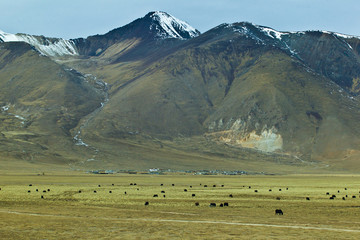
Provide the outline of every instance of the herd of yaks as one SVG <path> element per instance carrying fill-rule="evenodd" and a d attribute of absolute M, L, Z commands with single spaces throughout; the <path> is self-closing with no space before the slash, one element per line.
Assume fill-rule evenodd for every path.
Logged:
<path fill-rule="evenodd" d="M 336 197 L 336 195 L 334 194 L 330 194 L 330 192 L 326 192 L 326 196 L 327 195 L 331 196 L 328 198 L 333 201 Z M 222 207 L 228 207 L 230 203 L 226 202 L 223 202 L 225 203 L 221 203 L 217 206 Z M 280 209 L 276 209 L 275 212 L 276 215 L 283 215 L 283 211 Z M 216 207 L 217 205 L 216 203 L 212 202 L 209 205 L 209 207 Z M 52 190 L 49 189 L 41 191 L 44 193 L 50 192 Z M 166 197 L 164 189 L 160 192 L 162 193 L 164 198 Z M 343 200 L 347 200 L 345 199 L 349 197 L 347 194 L 341 199 Z M 148 200 L 143 205 L 148 206 L 150 204 Z M 195 206 L 200 206 L 199 202 L 195 202 Z M 135 186 L 138 184 L 134 183 L 130 183 L 131 186 Z M 153 197 L 159 197 L 159 195 L 154 193 Z M 229 198 L 233 198 L 233 194 L 229 194 Z M 352 194 L 351 198 L 356 198 L 356 196 Z M 306 200 L 310 201 L 310 197 L 306 197 Z M 255 194 L 256 193 L 260 192 L 258 190 L 254 190 Z M 193 192 L 192 197 L 193 197 L 197 196 Z M 41 199 L 44 199 L 44 195 L 41 195 Z M 208 187 L 208 185 L 203 185 L 204 188 Z M 39 192 L 39 189 L 35 189 L 36 192 Z M 189 191 L 186 189 L 184 189 L 184 193 L 185 192 Z M 26 192 L 31 193 L 31 189 Z M 83 191 L 79 190 L 78 192 L 79 194 Z M 277 190 L 282 191 L 281 187 Z M 92 192 L 97 193 L 96 189 Z M 275 199 L 280 200 L 279 196 Z M 164 184 L 160 184 L 160 186 L 164 186 Z M 192 188 L 192 184 L 188 187 Z M 344 188 L 345 192 L 348 188 Z M 111 189 L 108 193 L 112 193 Z M 340 193 L 340 189 L 336 192 Z M 124 194 L 126 195 L 127 193 L 125 190 Z M 29 184 L 30 187 L 34 185 L 30 184 Z M 175 183 L 170 185 L 175 186 Z M 214 188 L 218 185 L 213 185 Z M 251 186 L 248 186 L 249 189 L 251 189 Z M 272 191 L 272 188 L 267 191 Z M 199 186 L 202 186 L 201 182 Z M 113 187 L 116 184 L 112 184 Z M 102 185 L 98 185 L 99 188 Z M 222 188 L 225 185 L 221 185 Z M 287 191 L 290 188 L 286 188 Z M 2 188 L 0 188 L 1 192 Z M 136 189 L 139 190 L 139 188 Z"/>

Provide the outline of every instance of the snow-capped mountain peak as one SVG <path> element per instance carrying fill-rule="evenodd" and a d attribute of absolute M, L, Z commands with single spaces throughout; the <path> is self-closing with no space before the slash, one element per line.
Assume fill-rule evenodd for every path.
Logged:
<path fill-rule="evenodd" d="M 25 42 L 31 45 L 37 49 L 41 54 L 48 56 L 54 56 L 73 55 L 77 55 L 76 44 L 71 40 L 66 40 L 59 38 L 47 38 L 43 36 L 36 36 L 25 34 L 12 34 L 6 33 L 0 30 L 0 42 Z"/>
<path fill-rule="evenodd" d="M 149 30 L 156 30 L 156 37 L 163 39 L 169 38 L 186 39 L 196 37 L 201 33 L 187 23 L 174 17 L 167 13 L 160 11 L 151 12 L 149 16 L 152 20 L 152 23 Z"/>

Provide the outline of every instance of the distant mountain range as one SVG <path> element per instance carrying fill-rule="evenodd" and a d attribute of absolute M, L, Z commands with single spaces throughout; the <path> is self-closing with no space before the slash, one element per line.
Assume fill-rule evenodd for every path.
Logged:
<path fill-rule="evenodd" d="M 360 165 L 360 56 L 360 41 L 358 37 L 323 31 L 283 32 L 246 22 L 220 25 L 202 34 L 187 23 L 164 12 L 151 12 L 127 25 L 104 34 L 69 40 L 22 34 L 9 34 L 0 31 L 0 121 L 0 157 L 6 160 L 6 164 L 24 162 L 37 165 L 60 165 L 83 169 L 143 169 L 152 167 L 182 169 L 232 169 L 265 172 L 360 171 Z"/>

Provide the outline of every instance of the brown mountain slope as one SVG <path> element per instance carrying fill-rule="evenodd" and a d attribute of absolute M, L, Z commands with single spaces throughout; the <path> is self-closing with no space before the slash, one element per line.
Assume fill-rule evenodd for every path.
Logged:
<path fill-rule="evenodd" d="M 2 124 L 0 129 L 2 138 L 1 155 L 7 157 L 31 161 L 35 163 L 40 162 L 49 162 L 68 163 L 70 159 L 76 159 L 76 147 L 69 131 L 76 126 L 81 118 L 98 108 L 104 97 L 102 92 L 91 85 L 72 71 L 65 69 L 51 60 L 47 57 L 42 56 L 29 45 L 25 43 L 2 43 L 0 51 L 0 95 Z"/>
<path fill-rule="evenodd" d="M 272 154 L 287 154 L 289 164 L 295 159 L 307 162 L 316 162 L 320 160 L 330 164 L 358 151 L 360 125 L 357 120 L 360 116 L 358 99 L 350 95 L 329 79 L 316 73 L 296 58 L 290 56 L 285 52 L 275 47 L 257 44 L 253 40 L 242 36 L 226 35 L 207 41 L 197 39 L 191 40 L 181 49 L 165 58 L 152 64 L 139 62 L 131 63 L 121 63 L 103 67 L 97 74 L 111 83 L 110 99 L 102 111 L 97 114 L 83 130 L 83 137 L 97 148 L 104 142 L 108 143 L 107 151 L 118 157 L 117 141 L 145 141 L 145 146 L 150 141 L 159 141 L 158 146 L 169 139 L 189 139 L 199 136 L 205 141 L 211 141 L 240 148 L 244 147 L 258 150 L 261 156 Z M 205 151 L 198 137 L 199 155 Z M 144 135 L 159 139 L 143 140 Z M 337 168 L 348 167 L 347 163 L 343 162 Z M 164 166 L 171 166 L 174 162 L 167 162 Z M 239 157 L 240 163 L 245 157 Z M 260 157 L 254 157 L 256 162 Z"/>
<path fill-rule="evenodd" d="M 235 169 L 262 172 L 291 172 L 360 171 L 359 156 L 360 108 L 359 95 L 359 38 L 343 38 L 339 34 L 324 32 L 281 33 L 269 28 L 246 23 L 224 24 L 198 36 L 185 31 L 182 37 L 174 37 L 162 27 L 161 18 L 155 20 L 152 15 L 169 17 L 165 13 L 155 12 L 107 34 L 74 40 L 80 55 L 48 58 L 40 55 L 28 45 L 19 43 L 0 43 L 1 119 L 2 123 L 0 139 L 4 145 L 0 153 L 8 159 L 21 159 L 32 162 L 66 163 L 81 169 L 142 169 L 154 167 L 181 169 Z M 175 21 L 172 26 L 177 26 L 179 31 L 187 28 Z"/>

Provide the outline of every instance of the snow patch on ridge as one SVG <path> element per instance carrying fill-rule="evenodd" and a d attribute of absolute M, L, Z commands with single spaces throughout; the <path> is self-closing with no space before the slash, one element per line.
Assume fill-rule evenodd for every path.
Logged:
<path fill-rule="evenodd" d="M 70 40 L 66 40 L 59 38 L 46 38 L 42 36 L 34 36 L 26 34 L 12 34 L 6 33 L 0 30 L 0 41 L 5 42 L 25 42 L 33 46 L 42 54 L 48 56 L 54 56 L 73 55 L 77 55 L 77 51 L 74 42 Z"/>
<path fill-rule="evenodd" d="M 257 25 L 253 25 L 255 26 L 261 31 L 265 33 L 268 36 L 272 38 L 282 40 L 282 37 L 291 34 L 304 34 L 307 32 L 301 31 L 283 32 L 275 30 L 271 28 Z M 320 32 L 332 35 L 343 38 L 347 39 L 354 38 L 360 39 L 360 37 L 359 36 L 349 35 L 333 32 L 327 31 L 320 31 Z"/>
<path fill-rule="evenodd" d="M 271 28 L 259 26 L 256 27 L 258 28 L 268 36 L 272 38 L 276 38 L 277 39 L 282 40 L 282 36 L 284 35 L 288 35 L 290 33 L 286 32 L 280 32 L 275 30 Z"/>
<path fill-rule="evenodd" d="M 254 25 L 268 36 L 272 38 L 282 40 L 282 37 L 291 34 L 304 34 L 307 32 L 302 31 L 284 32 L 278 31 L 271 28 L 257 25 Z M 349 35 L 333 32 L 327 31 L 320 31 L 320 32 L 336 36 L 337 37 L 348 39 L 355 38 L 360 39 L 360 37 L 359 36 Z M 309 32 L 311 32 L 310 30 Z"/>
<path fill-rule="evenodd" d="M 327 31 L 322 31 L 320 32 L 326 33 L 331 35 L 335 35 L 335 36 L 347 39 L 355 38 L 360 39 L 360 38 L 359 36 L 349 35 L 339 33 Z"/>
<path fill-rule="evenodd" d="M 291 34 L 305 34 L 305 32 L 283 32 L 277 31 L 271 28 L 257 25 L 250 23 L 245 22 L 240 24 L 242 25 L 236 24 L 228 24 L 224 27 L 230 28 L 234 31 L 244 35 L 248 38 L 249 37 L 256 41 L 257 44 L 277 46 L 278 47 L 289 52 L 293 56 L 298 56 L 295 50 L 291 48 L 283 38 L 284 36 L 288 36 Z M 255 32 L 253 28 L 256 28 Z M 268 37 L 272 39 L 268 39 Z"/>
<path fill-rule="evenodd" d="M 249 29 L 245 26 L 237 26 L 233 24 L 225 24 L 224 26 L 227 28 L 231 28 L 233 32 L 241 34 L 247 36 L 245 37 L 250 37 L 255 40 L 257 44 L 261 44 L 265 45 L 265 42 L 260 38 L 253 34 L 250 29 Z"/>
<path fill-rule="evenodd" d="M 162 29 L 159 29 L 157 25 L 153 24 L 150 27 L 150 29 L 156 28 L 158 37 L 163 38 L 161 39 L 172 38 L 176 38 L 180 39 L 193 38 L 198 36 L 199 32 L 194 28 L 187 23 L 172 16 L 164 12 L 159 11 L 155 11 L 150 17 L 160 25 Z"/>
<path fill-rule="evenodd" d="M 294 31 L 290 32 L 286 31 L 282 32 L 283 31 L 278 31 L 268 27 L 256 25 L 253 25 L 266 35 L 274 39 L 283 40 L 282 38 L 291 34 L 303 34 L 307 33 L 303 31 Z"/>

